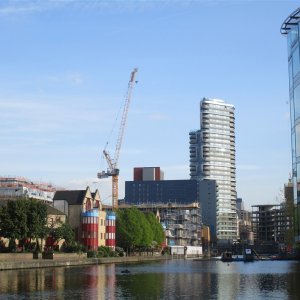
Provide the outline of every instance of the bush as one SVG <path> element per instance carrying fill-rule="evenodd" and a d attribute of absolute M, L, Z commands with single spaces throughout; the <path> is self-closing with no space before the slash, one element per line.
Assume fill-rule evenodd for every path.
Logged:
<path fill-rule="evenodd" d="M 74 242 L 74 243 L 67 245 L 64 243 L 61 248 L 63 252 L 67 253 L 71 253 L 86 252 L 86 249 L 84 245 Z"/>
<path fill-rule="evenodd" d="M 0 253 L 8 253 L 9 252 L 9 248 L 5 246 L 4 242 L 2 241 L 4 240 L 0 240 Z"/>
<path fill-rule="evenodd" d="M 97 256 L 97 252 L 95 251 L 88 251 L 87 254 L 87 258 L 96 258 Z"/>
<path fill-rule="evenodd" d="M 124 249 L 120 247 L 115 247 L 115 252 L 117 256 L 122 257 L 125 255 Z"/>
<path fill-rule="evenodd" d="M 112 255 L 110 255 L 111 249 L 109 247 L 105 246 L 100 246 L 99 248 L 98 246 L 98 251 L 97 256 L 100 257 L 108 257 Z"/>

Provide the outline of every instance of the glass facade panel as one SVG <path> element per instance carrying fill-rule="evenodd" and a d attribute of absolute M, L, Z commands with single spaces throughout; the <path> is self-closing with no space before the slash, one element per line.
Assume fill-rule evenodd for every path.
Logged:
<path fill-rule="evenodd" d="M 294 164 L 296 161 L 296 154 L 295 139 L 295 133 L 293 132 L 291 137 L 291 141 L 292 157 L 292 163 Z"/>
<path fill-rule="evenodd" d="M 299 243 L 300 226 L 300 221 L 299 223 L 300 217 L 300 205 L 299 205 L 295 208 L 294 223 L 294 230 L 296 239 Z"/>
<path fill-rule="evenodd" d="M 293 86 L 293 67 L 292 60 L 290 60 L 289 63 L 289 84 L 290 90 Z"/>
<path fill-rule="evenodd" d="M 295 118 L 296 120 L 299 116 L 300 118 L 300 85 L 298 85 L 294 90 L 294 98 L 290 100 L 292 101 L 294 105 L 293 104 L 294 115 L 295 113 Z"/>
<path fill-rule="evenodd" d="M 299 177 L 300 173 L 300 164 L 297 164 L 297 198 L 299 203 L 300 197 L 300 175 Z"/>
<path fill-rule="evenodd" d="M 299 157 L 300 155 L 300 124 L 298 124 L 297 126 L 296 124 L 295 131 L 295 139 L 296 153 L 296 157 Z M 300 173 L 299 174 L 300 176 Z"/>
<path fill-rule="evenodd" d="M 294 124 L 295 122 L 295 114 L 294 103 L 294 99 L 293 95 L 294 94 L 290 95 L 290 114 L 291 124 Z"/>
<path fill-rule="evenodd" d="M 299 46 L 297 46 L 294 51 L 292 55 L 293 71 L 293 76 L 295 77 L 300 71 L 300 67 L 299 50 Z"/>

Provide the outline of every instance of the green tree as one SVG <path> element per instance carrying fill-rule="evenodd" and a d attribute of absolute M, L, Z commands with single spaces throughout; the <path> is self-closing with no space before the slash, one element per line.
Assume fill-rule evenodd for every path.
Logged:
<path fill-rule="evenodd" d="M 35 250 L 40 250 L 39 239 L 43 239 L 44 238 L 48 235 L 49 231 L 47 227 L 47 206 L 43 203 L 39 201 L 31 199 L 26 201 L 28 201 L 27 219 L 28 217 L 28 233 L 30 238 L 32 238 L 36 239 L 37 243 L 37 249 Z"/>
<path fill-rule="evenodd" d="M 33 238 L 37 240 L 45 237 L 48 233 L 46 224 L 47 222 L 47 208 L 45 204 L 39 201 L 31 199 L 21 198 L 14 201 L 8 201 L 6 205 L 0 208 L 0 235 L 10 240 L 10 245 L 14 245 L 17 238 L 20 241 L 24 240 L 27 238 Z"/>
<path fill-rule="evenodd" d="M 149 247 L 152 243 L 154 235 L 150 224 L 147 220 L 144 213 L 143 214 L 140 210 L 136 209 L 137 210 L 137 214 L 140 221 L 140 225 L 142 230 L 142 234 L 139 245 L 138 243 L 138 246 L 143 247 Z"/>
<path fill-rule="evenodd" d="M 64 239 L 66 245 L 69 245 L 73 243 L 75 239 L 75 235 L 74 232 L 71 227 L 68 223 L 62 223 L 59 227 L 53 228 L 51 229 L 50 233 L 52 236 L 55 242 L 57 243 L 61 240 Z"/>
<path fill-rule="evenodd" d="M 145 215 L 146 219 L 150 225 L 151 229 L 153 233 L 153 242 L 155 242 L 159 245 L 160 245 L 164 242 L 165 238 L 165 236 L 164 231 L 162 226 L 155 216 L 154 213 L 150 212 L 146 212 Z"/>
<path fill-rule="evenodd" d="M 150 245 L 152 241 L 153 235 L 150 225 L 147 221 L 143 213 L 141 213 L 136 207 L 130 207 L 132 208 L 120 209 L 117 211 L 116 232 L 116 238 L 118 246 L 130 251 L 136 247 L 146 247 Z"/>
<path fill-rule="evenodd" d="M 26 238 L 28 234 L 27 215 L 27 202 L 23 199 L 19 199 L 15 201 L 8 201 L 6 206 L 1 207 L 0 212 L 0 232 L 2 236 L 10 240 L 10 245 L 14 246 L 11 248 L 15 248 L 15 239 L 21 240 Z M 13 250 L 15 249 L 10 249 Z"/>

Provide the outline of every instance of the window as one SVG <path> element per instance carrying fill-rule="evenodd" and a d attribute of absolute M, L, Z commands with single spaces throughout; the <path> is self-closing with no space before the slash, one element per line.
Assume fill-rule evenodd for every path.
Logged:
<path fill-rule="evenodd" d="M 91 200 L 89 199 L 87 199 L 86 204 L 86 209 L 87 211 L 91 210 L 92 206 L 91 204 Z"/>

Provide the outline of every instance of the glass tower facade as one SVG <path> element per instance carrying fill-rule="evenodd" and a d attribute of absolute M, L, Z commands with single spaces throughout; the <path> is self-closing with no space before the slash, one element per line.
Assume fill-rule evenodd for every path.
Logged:
<path fill-rule="evenodd" d="M 300 8 L 299 8 L 291 14 L 283 23 L 281 29 L 281 33 L 287 36 L 288 61 L 289 79 L 289 87 L 290 109 L 291 131 L 292 168 L 292 177 L 294 193 L 294 202 L 295 206 L 294 219 L 295 241 L 300 243 L 300 227 L 299 223 L 300 217 L 300 55 L 299 51 L 300 29 Z"/>
<path fill-rule="evenodd" d="M 192 179 L 206 180 L 204 179 L 216 180 L 217 184 L 216 215 L 216 234 L 219 241 L 237 240 L 237 226 L 236 203 L 236 178 L 235 155 L 235 127 L 234 106 L 230 104 L 226 104 L 223 100 L 203 98 L 200 104 L 200 120 L 201 124 L 200 131 L 195 131 L 190 133 L 190 174 Z"/>

